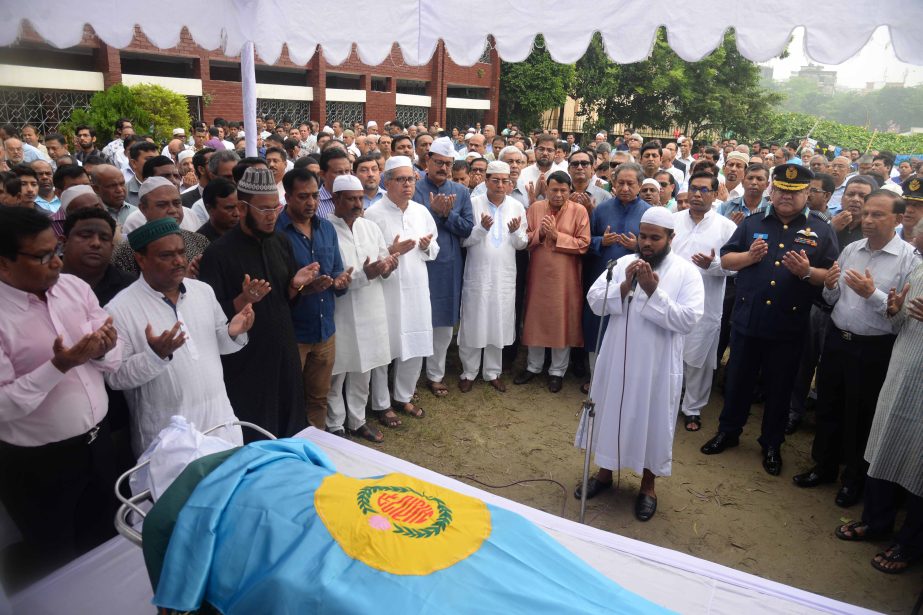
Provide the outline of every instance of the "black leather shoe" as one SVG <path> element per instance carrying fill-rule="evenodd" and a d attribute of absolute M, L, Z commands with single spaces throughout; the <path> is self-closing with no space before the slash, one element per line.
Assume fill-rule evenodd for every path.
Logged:
<path fill-rule="evenodd" d="M 800 426 L 801 422 L 800 418 L 793 417 L 789 417 L 787 421 L 786 426 L 784 432 L 787 435 L 791 435 L 797 432 Z"/>
<path fill-rule="evenodd" d="M 531 381 L 537 374 L 534 373 L 527 370 L 522 370 L 514 379 L 514 384 L 519 385 L 525 384 Z"/>
<path fill-rule="evenodd" d="M 778 447 L 768 446 L 770 447 L 765 447 L 763 454 L 763 466 L 766 472 L 771 475 L 777 476 L 781 473 L 782 465 L 782 458 Z"/>
<path fill-rule="evenodd" d="M 640 521 L 645 522 L 651 519 L 655 514 L 657 506 L 657 498 L 641 493 L 639 493 L 635 505 L 635 516 Z"/>
<path fill-rule="evenodd" d="M 735 447 L 739 445 L 739 436 L 725 432 L 719 432 L 704 445 L 700 449 L 703 454 L 710 455 L 722 453 L 725 449 Z"/>
<path fill-rule="evenodd" d="M 558 393 L 562 389 L 563 383 L 563 378 L 559 376 L 550 376 L 548 386 L 550 393 Z"/>
<path fill-rule="evenodd" d="M 607 482 L 599 481 L 595 476 L 588 478 L 587 487 L 587 500 L 591 499 L 603 492 L 611 488 L 613 484 L 611 480 Z M 581 499 L 582 487 L 582 483 L 575 488 L 574 495 L 577 500 Z"/>
<path fill-rule="evenodd" d="M 836 496 L 835 501 L 836 505 L 842 507 L 847 508 L 852 506 L 859 502 L 862 496 L 862 488 L 854 483 L 845 483 L 839 490 Z"/>
<path fill-rule="evenodd" d="M 834 482 L 837 478 L 837 472 L 828 472 L 817 466 L 807 472 L 793 476 L 793 481 L 796 486 L 807 488 L 815 487 L 822 484 Z"/>

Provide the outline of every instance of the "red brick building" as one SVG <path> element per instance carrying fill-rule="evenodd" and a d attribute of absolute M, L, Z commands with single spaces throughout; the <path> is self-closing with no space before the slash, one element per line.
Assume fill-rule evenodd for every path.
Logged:
<path fill-rule="evenodd" d="M 36 124 L 43 133 L 52 130 L 68 117 L 72 108 L 86 104 L 93 93 L 117 83 L 158 83 L 188 97 L 192 117 L 209 121 L 220 116 L 230 121 L 242 119 L 240 59 L 198 47 L 184 28 L 179 45 L 171 49 L 156 49 L 138 28 L 130 46 L 120 50 L 104 44 L 87 25 L 81 45 L 61 50 L 46 44 L 28 27 L 17 45 L 0 48 L 0 123 Z M 285 48 L 277 64 L 268 65 L 256 58 L 257 112 L 297 121 L 312 119 L 324 124 L 337 120 L 347 122 L 376 120 L 379 124 L 392 119 L 460 127 L 477 122 L 497 124 L 500 64 L 495 51 L 489 50 L 474 67 L 456 66 L 440 43 L 428 65 L 407 66 L 397 45 L 383 64 L 371 67 L 360 62 L 354 51 L 344 64 L 330 66 L 319 49 L 307 66 L 293 65 Z"/>

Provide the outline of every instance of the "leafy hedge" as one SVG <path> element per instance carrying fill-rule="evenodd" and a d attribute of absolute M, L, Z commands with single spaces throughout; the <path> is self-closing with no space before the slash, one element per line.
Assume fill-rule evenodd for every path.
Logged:
<path fill-rule="evenodd" d="M 64 134 L 73 135 L 75 126 L 86 124 L 96 129 L 98 143 L 102 145 L 113 138 L 115 122 L 120 118 L 129 118 L 133 123 L 136 133 L 150 135 L 158 142 L 165 142 L 171 137 L 173 128 L 182 127 L 188 131 L 191 126 L 187 100 L 184 96 L 161 86 L 148 84 L 140 84 L 129 87 L 121 84 L 117 84 L 92 96 L 88 109 L 75 109 L 69 121 L 59 127 Z"/>
<path fill-rule="evenodd" d="M 775 141 L 780 143 L 802 138 L 808 134 L 817 123 L 810 137 L 830 146 L 839 146 L 845 149 L 857 149 L 863 152 L 867 149 L 886 150 L 896 154 L 923 154 L 923 135 L 903 136 L 893 133 L 873 132 L 861 127 L 843 124 L 800 113 L 774 112 L 769 115 L 769 122 L 755 134 L 746 136 L 746 140 Z"/>

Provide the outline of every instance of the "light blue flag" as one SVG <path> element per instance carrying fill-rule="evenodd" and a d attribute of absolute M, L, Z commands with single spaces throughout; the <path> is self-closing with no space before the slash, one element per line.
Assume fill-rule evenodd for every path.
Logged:
<path fill-rule="evenodd" d="M 336 473 L 329 459 L 309 442 L 299 439 L 253 442 L 230 457 L 199 484 L 180 513 L 167 550 L 164 565 L 153 603 L 158 606 L 183 611 L 198 609 L 204 600 L 223 613 L 329 614 L 544 613 L 666 613 L 665 609 L 615 584 L 561 546 L 547 534 L 517 514 L 397 473 L 378 479 L 353 479 Z"/>

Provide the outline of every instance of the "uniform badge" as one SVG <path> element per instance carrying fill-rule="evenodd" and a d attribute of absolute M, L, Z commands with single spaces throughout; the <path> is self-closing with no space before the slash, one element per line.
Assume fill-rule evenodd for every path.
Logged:
<path fill-rule="evenodd" d="M 915 191 L 919 190 L 921 186 L 921 182 L 917 179 L 913 179 L 909 184 L 909 187 L 908 185 L 910 191 Z"/>
<path fill-rule="evenodd" d="M 798 173 L 797 169 L 793 166 L 790 167 L 785 170 L 785 175 L 787 179 L 792 180 L 798 177 Z"/>
<path fill-rule="evenodd" d="M 816 232 L 811 231 L 810 226 L 800 230 L 795 234 L 807 237 L 812 237 L 817 238 L 818 236 Z"/>

